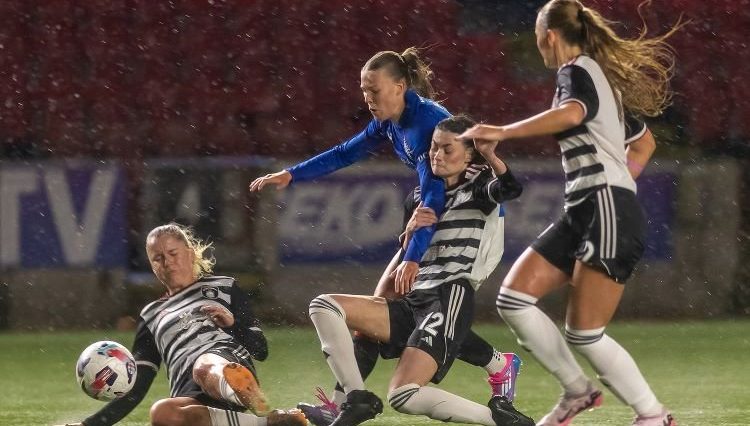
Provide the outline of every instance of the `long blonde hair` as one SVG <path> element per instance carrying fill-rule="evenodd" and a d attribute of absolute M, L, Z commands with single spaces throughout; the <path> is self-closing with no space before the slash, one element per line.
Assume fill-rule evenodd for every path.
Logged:
<path fill-rule="evenodd" d="M 647 26 L 640 9 L 651 2 L 645 1 L 639 5 L 638 11 L 644 26 L 638 37 L 633 39 L 625 39 L 618 36 L 612 29 L 613 22 L 602 17 L 597 11 L 585 6 L 579 0 L 551 0 L 539 10 L 541 22 L 546 28 L 558 30 L 565 41 L 571 44 L 580 46 L 582 50 L 599 64 L 621 103 L 619 107 L 637 115 L 656 116 L 662 113 L 665 108 L 671 104 L 672 94 L 669 84 L 674 68 L 674 50 L 665 40 L 687 23 L 680 18 L 668 32 L 660 36 L 647 38 Z"/>
<path fill-rule="evenodd" d="M 212 248 L 213 244 L 205 242 L 194 235 L 193 231 L 189 227 L 173 222 L 155 228 L 150 231 L 146 239 L 147 243 L 152 238 L 157 238 L 163 235 L 169 235 L 183 242 L 194 252 L 193 269 L 194 277 L 201 278 L 212 273 L 216 260 L 212 255 L 206 252 L 210 248 Z"/>

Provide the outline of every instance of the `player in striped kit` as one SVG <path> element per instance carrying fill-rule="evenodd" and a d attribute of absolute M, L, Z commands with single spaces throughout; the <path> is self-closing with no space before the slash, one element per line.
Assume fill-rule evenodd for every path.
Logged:
<path fill-rule="evenodd" d="M 478 125 L 463 134 L 461 138 L 479 138 L 500 141 L 553 134 L 560 144 L 565 175 L 565 208 L 561 218 L 544 231 L 514 264 L 503 283 L 497 301 L 498 311 L 520 341 L 563 386 L 563 394 L 556 407 L 538 423 L 547 426 L 568 425 L 576 414 L 602 404 L 602 394 L 586 376 L 565 341 L 588 360 L 604 385 L 635 411 L 634 426 L 675 426 L 672 415 L 657 399 L 628 352 L 604 332 L 620 301 L 627 280 L 643 253 L 646 225 L 644 214 L 635 196 L 636 186 L 634 180 L 650 157 L 653 138 L 644 125 L 632 119 L 634 115 L 656 116 L 669 104 L 668 82 L 674 59 L 665 39 L 681 27 L 679 23 L 664 36 L 629 40 L 619 38 L 598 13 L 575 0 L 551 0 L 539 11 L 536 24 L 537 45 L 546 65 L 557 70 L 557 85 L 552 108 L 531 118 L 504 126 Z M 570 287 L 564 339 L 550 318 L 535 306 L 538 299 L 569 283 Z"/>
<path fill-rule="evenodd" d="M 357 367 L 349 328 L 403 351 L 389 388 L 388 400 L 393 408 L 403 413 L 427 416 L 437 420 L 488 425 L 532 425 L 534 421 L 520 413 L 502 396 L 493 396 L 487 407 L 434 387 L 425 386 L 430 382 L 439 383 L 450 368 L 473 321 L 474 291 L 496 267 L 502 255 L 503 219 L 499 212 L 501 202 L 520 196 L 521 187 L 503 162 L 493 154 L 496 143 L 479 141 L 475 144 L 458 142 L 455 137 L 475 123 L 464 116 L 446 118 L 438 124 L 433 134 L 429 157 L 433 173 L 444 180 L 447 188 L 445 209 L 427 251 L 418 264 L 418 272 L 413 286 L 403 286 L 396 282 L 396 293 L 407 294 L 403 299 L 387 300 L 381 297 L 346 295 L 320 295 L 311 301 L 309 313 L 318 333 L 327 362 L 348 396 L 332 426 L 355 425 L 374 417 L 382 411 L 382 402 L 376 395 L 366 390 Z M 485 163 L 479 170 L 467 173 L 470 164 Z"/>
<path fill-rule="evenodd" d="M 151 425 L 172 426 L 180 425 L 191 426 L 300 426 L 308 424 L 304 416 L 298 409 L 287 411 L 276 410 L 265 417 L 242 412 L 249 408 L 259 415 L 267 414 L 268 406 L 258 384 L 252 359 L 263 361 L 268 355 L 266 340 L 251 309 L 249 296 L 236 285 L 234 278 L 210 275 L 215 261 L 204 254 L 209 245 L 194 237 L 189 229 L 177 224 L 168 224 L 152 229 L 146 240 L 146 251 L 154 273 L 167 289 L 165 296 L 144 307 L 141 313 L 132 350 L 137 366 L 136 384 L 128 394 L 109 403 L 96 413 L 83 421 L 84 426 L 111 425 L 117 423 L 135 408 L 145 396 L 162 362 L 166 365 L 170 388 L 170 397 L 156 402 L 150 409 Z"/>

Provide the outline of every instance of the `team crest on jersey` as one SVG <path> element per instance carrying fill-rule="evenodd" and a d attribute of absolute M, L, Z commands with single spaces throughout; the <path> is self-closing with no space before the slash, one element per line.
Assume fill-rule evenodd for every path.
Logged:
<path fill-rule="evenodd" d="M 217 299 L 219 295 L 219 292 L 217 288 L 210 286 L 205 285 L 201 287 L 201 292 L 204 298 L 209 299 Z"/>
<path fill-rule="evenodd" d="M 177 326 L 181 329 L 184 330 L 189 329 L 193 321 L 193 316 L 191 312 L 189 311 L 184 311 L 179 314 L 178 318 L 179 318 Z"/>

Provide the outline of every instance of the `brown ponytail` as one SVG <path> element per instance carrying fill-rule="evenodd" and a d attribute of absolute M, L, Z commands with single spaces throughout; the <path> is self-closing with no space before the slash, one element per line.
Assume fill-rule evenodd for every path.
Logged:
<path fill-rule="evenodd" d="M 377 53 L 367 61 L 363 67 L 364 71 L 374 71 L 386 67 L 390 76 L 396 80 L 404 80 L 408 88 L 415 90 L 420 96 L 431 99 L 435 98 L 435 91 L 430 81 L 433 76 L 430 66 L 419 57 L 419 49 L 414 47 L 410 47 L 400 54 L 393 51 L 382 51 Z"/>
<path fill-rule="evenodd" d="M 612 30 L 613 22 L 606 19 L 593 9 L 584 6 L 577 0 L 550 0 L 539 12 L 546 29 L 557 29 L 564 40 L 570 44 L 580 46 L 582 50 L 599 64 L 613 89 L 621 101 L 621 108 L 638 115 L 653 116 L 659 115 L 671 102 L 672 93 L 669 87 L 669 81 L 673 75 L 674 52 L 665 40 L 686 24 L 680 20 L 664 35 L 651 38 L 646 37 L 647 27 L 640 8 L 651 2 L 647 0 L 638 7 L 644 28 L 636 39 L 622 39 Z"/>

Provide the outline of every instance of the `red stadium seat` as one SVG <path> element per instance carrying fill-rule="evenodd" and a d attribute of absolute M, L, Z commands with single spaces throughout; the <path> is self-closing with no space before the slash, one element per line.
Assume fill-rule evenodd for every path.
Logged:
<path fill-rule="evenodd" d="M 0 25 L 4 28 L 0 32 L 0 77 L 4 83 L 0 87 L 0 140 L 19 138 L 25 135 L 30 122 L 29 94 L 27 88 L 29 74 L 28 69 L 30 59 L 27 54 L 27 48 L 30 42 L 26 36 L 27 28 L 20 5 L 9 2 L 3 2 L 0 6 Z"/>
<path fill-rule="evenodd" d="M 277 73 L 280 63 L 277 58 L 275 41 L 267 36 L 273 32 L 276 20 L 281 19 L 278 15 L 279 9 L 277 4 L 268 0 L 264 0 L 241 5 L 233 5 L 228 13 L 227 30 L 228 81 L 237 108 L 245 113 L 251 114 L 275 111 L 279 107 L 280 99 L 277 88 L 279 81 Z"/>
<path fill-rule="evenodd" d="M 183 115 L 174 115 L 162 121 L 156 122 L 151 134 L 152 142 L 152 146 L 148 148 L 148 154 L 166 157 L 175 157 L 196 156 L 202 143 L 202 139 L 197 129 L 191 126 L 189 119 Z"/>
<path fill-rule="evenodd" d="M 406 44 L 420 46 L 428 46 L 438 43 L 449 43 L 458 36 L 458 25 L 460 18 L 460 4 L 453 0 L 413 0 L 407 7 L 414 12 L 406 14 L 407 23 Z"/>

